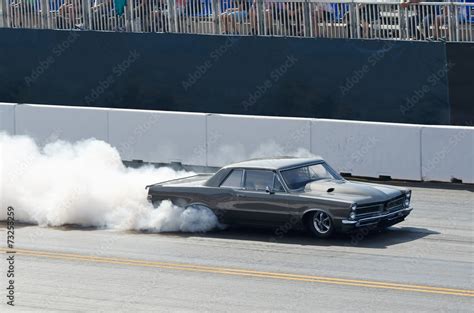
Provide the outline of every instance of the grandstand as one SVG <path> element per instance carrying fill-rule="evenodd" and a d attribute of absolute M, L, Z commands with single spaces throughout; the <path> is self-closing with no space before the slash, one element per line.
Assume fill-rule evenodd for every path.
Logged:
<path fill-rule="evenodd" d="M 460 1 L 419 2 L 412 0 L 405 2 L 389 0 L 198 0 L 0 0 L 0 27 L 15 28 L 97 30 L 102 31 L 176 33 L 201 34 L 218 34 L 326 38 L 378 39 L 465 42 L 474 42 L 474 0 Z"/>

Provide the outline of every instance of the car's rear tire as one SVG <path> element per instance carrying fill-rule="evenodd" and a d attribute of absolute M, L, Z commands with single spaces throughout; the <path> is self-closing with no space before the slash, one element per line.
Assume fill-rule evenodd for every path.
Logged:
<path fill-rule="evenodd" d="M 323 211 L 315 211 L 311 212 L 306 220 L 306 225 L 311 234 L 318 238 L 327 238 L 331 237 L 334 233 L 334 224 L 330 215 Z"/>

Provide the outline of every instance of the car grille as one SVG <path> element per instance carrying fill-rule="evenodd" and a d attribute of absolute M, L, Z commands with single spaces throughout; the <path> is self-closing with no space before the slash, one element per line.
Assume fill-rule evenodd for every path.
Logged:
<path fill-rule="evenodd" d="M 375 203 L 358 206 L 356 210 L 357 217 L 363 217 L 376 214 L 385 213 L 389 213 L 397 211 L 403 209 L 405 197 L 403 196 L 398 197 L 382 203 Z"/>
<path fill-rule="evenodd" d="M 393 212 L 399 210 L 403 208 L 404 204 L 405 197 L 403 196 L 402 196 L 389 201 L 388 201 L 385 207 L 387 212 Z"/>
<path fill-rule="evenodd" d="M 384 206 L 383 204 L 369 204 L 371 205 L 366 205 L 358 207 L 357 206 L 356 213 L 358 215 L 364 215 L 368 214 L 377 213 L 381 212 Z"/>

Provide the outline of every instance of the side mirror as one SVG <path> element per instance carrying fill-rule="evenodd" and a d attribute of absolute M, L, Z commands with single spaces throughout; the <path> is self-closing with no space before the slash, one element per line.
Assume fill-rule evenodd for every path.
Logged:
<path fill-rule="evenodd" d="M 273 189 L 271 187 L 267 186 L 266 185 L 265 192 L 269 194 L 274 194 L 275 193 Z"/>

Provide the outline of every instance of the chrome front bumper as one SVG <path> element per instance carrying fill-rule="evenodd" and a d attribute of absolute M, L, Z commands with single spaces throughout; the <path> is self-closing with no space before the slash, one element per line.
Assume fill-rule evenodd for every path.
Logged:
<path fill-rule="evenodd" d="M 367 226 L 380 223 L 381 222 L 389 222 L 400 218 L 404 218 L 409 215 L 413 208 L 405 208 L 400 210 L 384 214 L 382 214 L 365 218 L 352 220 L 348 220 L 346 219 L 342 220 L 342 224 L 349 226 L 360 227 Z"/>

